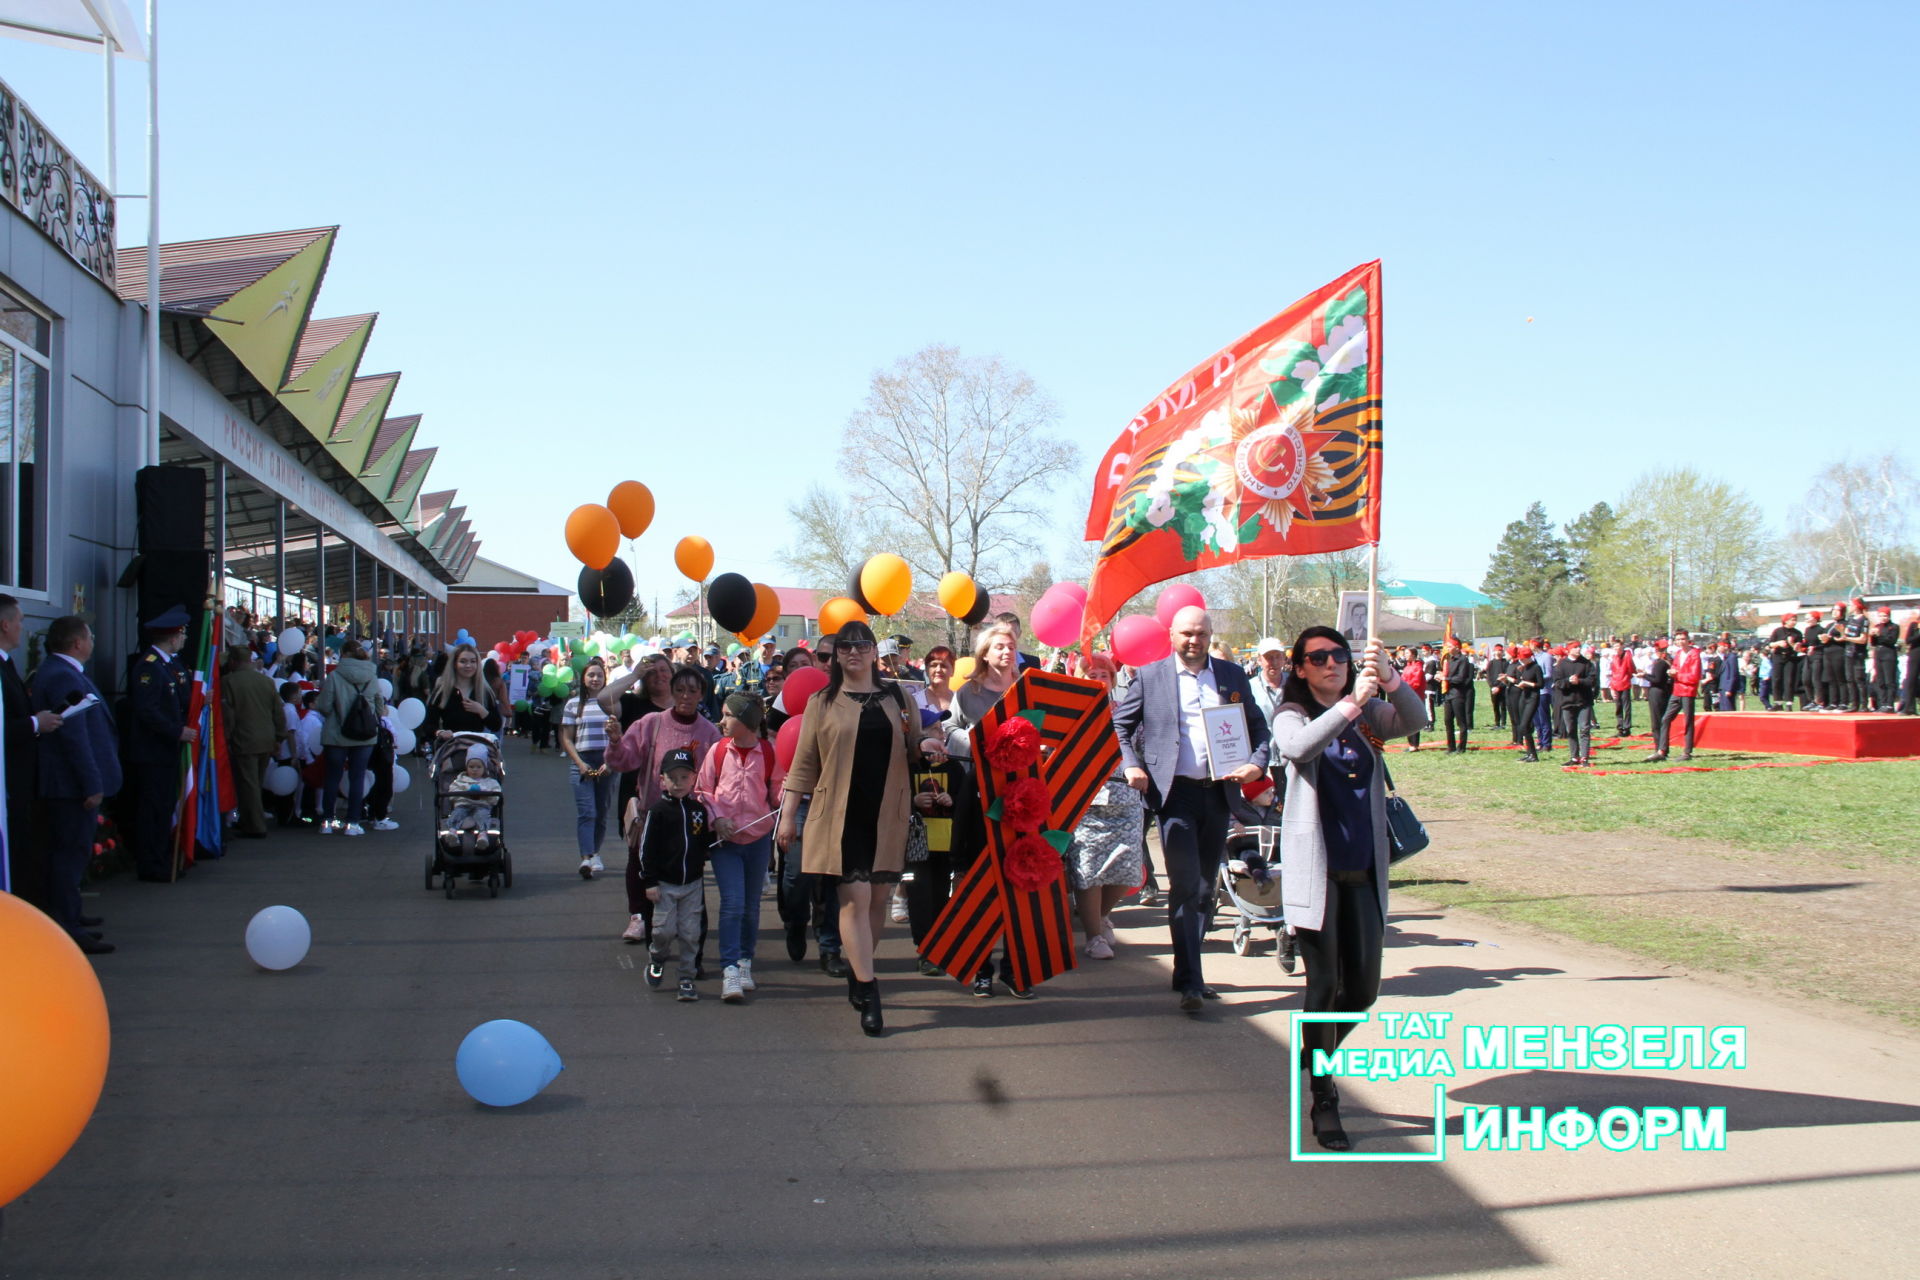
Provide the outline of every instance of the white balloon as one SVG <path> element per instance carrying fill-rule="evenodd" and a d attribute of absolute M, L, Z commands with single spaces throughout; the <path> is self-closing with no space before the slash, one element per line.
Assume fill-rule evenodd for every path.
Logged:
<path fill-rule="evenodd" d="M 277 639 L 278 652 L 283 655 L 291 655 L 302 651 L 306 646 L 306 636 L 300 629 L 291 627 L 284 630 Z"/>
<path fill-rule="evenodd" d="M 246 929 L 245 944 L 250 958 L 262 968 L 276 971 L 288 969 L 298 964 L 307 954 L 311 941 L 310 926 L 302 914 L 289 906 L 277 905 L 262 909 L 253 916 Z"/>
<path fill-rule="evenodd" d="M 403 756 L 411 754 L 417 746 L 417 739 L 413 730 L 402 725 L 391 728 L 394 742 L 394 749 L 397 755 Z"/>
<path fill-rule="evenodd" d="M 391 700 L 393 692 L 393 687 L 390 681 L 386 678 L 380 678 L 377 682 L 377 687 L 382 700 Z"/>
<path fill-rule="evenodd" d="M 402 725 L 409 729 L 418 729 L 425 719 L 426 711 L 424 703 L 416 697 L 410 697 L 397 704 L 396 712 Z"/>
<path fill-rule="evenodd" d="M 393 767 L 393 781 L 392 790 L 395 795 L 401 794 L 409 788 L 411 781 L 411 775 L 408 769 L 403 765 L 396 763 Z"/>
<path fill-rule="evenodd" d="M 268 769 L 263 779 L 263 787 L 271 794 L 278 796 L 292 795 L 299 785 L 299 773 L 290 765 L 275 765 Z"/>

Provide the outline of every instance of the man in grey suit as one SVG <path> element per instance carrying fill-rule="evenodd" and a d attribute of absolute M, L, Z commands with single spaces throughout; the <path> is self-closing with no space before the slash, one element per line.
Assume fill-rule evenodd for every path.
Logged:
<path fill-rule="evenodd" d="M 1157 815 L 1168 886 L 1168 914 L 1174 961 L 1172 984 L 1184 1012 L 1199 1012 L 1203 1000 L 1219 998 L 1203 981 L 1201 947 L 1211 894 L 1223 858 L 1229 823 L 1228 788 L 1260 778 L 1266 768 L 1270 732 L 1245 672 L 1231 662 L 1210 658 L 1211 620 L 1203 609 L 1187 606 L 1175 615 L 1171 628 L 1174 655 L 1143 667 L 1114 708 L 1113 718 L 1128 783 L 1145 794 L 1147 806 Z M 1216 781 L 1210 768 L 1204 709 L 1235 704 L 1245 708 L 1250 760 Z"/>

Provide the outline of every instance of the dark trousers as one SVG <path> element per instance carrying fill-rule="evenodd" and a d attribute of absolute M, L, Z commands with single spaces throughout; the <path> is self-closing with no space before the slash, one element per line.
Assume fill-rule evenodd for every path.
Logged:
<path fill-rule="evenodd" d="M 1809 678 L 1803 682 L 1802 697 L 1804 707 L 1810 703 L 1822 706 L 1832 706 L 1836 700 L 1833 688 L 1833 673 L 1828 650 L 1823 647 L 1812 652 L 1807 660 L 1807 670 L 1802 673 Z"/>
<path fill-rule="evenodd" d="M 87 808 L 83 799 L 50 798 L 43 801 L 47 838 L 48 881 L 46 888 L 48 914 L 71 934 L 79 935 L 82 910 L 80 887 L 91 851 L 99 810 Z M 160 867 L 161 874 L 170 872 L 170 862 Z"/>
<path fill-rule="evenodd" d="M 1541 749 L 1551 750 L 1557 726 L 1557 703 L 1549 692 L 1543 690 L 1537 695 L 1538 701 L 1533 715 L 1535 732 Z"/>
<path fill-rule="evenodd" d="M 262 792 L 262 779 L 270 758 L 269 753 L 244 753 L 232 752 L 229 757 L 238 814 L 237 830 L 243 834 L 262 835 L 267 833 L 266 818 Z"/>
<path fill-rule="evenodd" d="M 1508 691 L 1510 722 L 1512 726 L 1512 740 L 1515 745 L 1523 745 L 1529 754 L 1536 753 L 1536 741 L 1535 714 L 1538 697 L 1537 691 L 1525 689 L 1516 689 Z"/>
<path fill-rule="evenodd" d="M 13 894 L 51 916 L 49 892 L 49 857 L 48 836 L 43 819 L 43 806 L 32 799 L 32 787 L 27 787 L 17 794 L 10 791 L 7 804 L 8 824 L 8 842 L 7 855 Z"/>
<path fill-rule="evenodd" d="M 1224 854 L 1230 816 L 1222 783 L 1176 777 L 1157 812 L 1168 889 L 1167 908 L 1173 955 L 1172 988 L 1179 992 L 1203 986 L 1201 949 L 1212 892 Z"/>
<path fill-rule="evenodd" d="M 1691 757 L 1694 748 L 1697 696 L 1672 695 L 1668 700 L 1656 727 L 1655 738 L 1655 749 L 1662 757 L 1669 752 L 1670 728 L 1674 720 L 1684 714 L 1684 756 Z"/>
<path fill-rule="evenodd" d="M 924 861 L 908 864 L 913 878 L 904 885 L 911 933 L 916 950 L 950 900 L 954 870 L 949 853 L 931 851 Z"/>
<path fill-rule="evenodd" d="M 1889 648 L 1877 647 L 1874 652 L 1872 681 L 1873 689 L 1873 702 L 1876 710 L 1889 711 L 1895 709 L 1897 660 L 1895 651 Z"/>
<path fill-rule="evenodd" d="M 1456 750 L 1456 724 L 1458 728 L 1457 749 L 1466 750 L 1468 731 L 1471 727 L 1471 713 L 1470 704 L 1465 695 L 1450 693 L 1445 697 L 1444 720 L 1448 749 Z"/>
<path fill-rule="evenodd" d="M 1360 881 L 1329 878 L 1322 928 L 1297 930 L 1296 947 L 1305 964 L 1304 1011 L 1362 1013 L 1374 1005 L 1380 988 L 1384 926 L 1372 872 L 1364 872 Z M 1302 1025 L 1302 1066 L 1310 1066 L 1311 1051 L 1316 1048 L 1331 1053 L 1352 1030 L 1355 1023 L 1318 1023 Z"/>
<path fill-rule="evenodd" d="M 1564 708 L 1569 753 L 1571 758 L 1583 761 L 1590 757 L 1592 747 L 1591 742 L 1594 719 L 1594 706 L 1590 703 L 1579 705 L 1568 704 Z"/>
<path fill-rule="evenodd" d="M 1493 713 L 1495 728 L 1503 727 L 1507 724 L 1506 693 L 1501 689 L 1492 689 L 1490 693 L 1490 701 Z"/>
<path fill-rule="evenodd" d="M 131 829 L 126 832 L 134 852 L 137 874 L 144 876 L 170 876 L 173 868 L 174 815 L 180 786 L 180 773 L 176 764 L 169 762 L 141 761 L 129 763 L 125 778 L 133 790 Z"/>
<path fill-rule="evenodd" d="M 1631 735 L 1633 719 L 1632 709 L 1634 700 L 1632 687 L 1630 685 L 1626 690 L 1614 692 L 1613 697 L 1616 714 L 1616 735 L 1623 737 Z"/>
<path fill-rule="evenodd" d="M 1666 711 L 1672 696 L 1670 690 L 1650 687 L 1647 692 L 1648 713 L 1654 729 L 1656 739 L 1655 750 L 1661 752 L 1665 751 L 1664 723 Z"/>
<path fill-rule="evenodd" d="M 1793 701 L 1798 691 L 1798 660 L 1780 657 L 1776 655 L 1773 660 L 1770 694 L 1772 701 L 1791 710 Z"/>
<path fill-rule="evenodd" d="M 1850 652 L 1842 658 L 1842 666 L 1846 676 L 1847 704 L 1852 711 L 1866 710 L 1868 694 L 1867 668 L 1863 657 Z"/>
<path fill-rule="evenodd" d="M 383 733 L 373 750 L 369 764 L 374 780 L 365 800 L 366 816 L 370 821 L 386 820 L 391 809 L 393 794 L 393 774 L 396 762 L 392 741 Z"/>
<path fill-rule="evenodd" d="M 365 803 L 365 776 L 374 748 L 372 742 L 364 745 L 348 746 L 324 746 L 325 774 L 321 816 L 323 820 L 334 820 L 336 803 L 344 777 L 346 784 L 347 810 L 346 823 L 359 824 L 363 820 Z"/>
<path fill-rule="evenodd" d="M 1913 715 L 1920 706 L 1920 650 L 1908 649 L 1908 666 L 1904 681 L 1900 709 L 1905 714 Z"/>

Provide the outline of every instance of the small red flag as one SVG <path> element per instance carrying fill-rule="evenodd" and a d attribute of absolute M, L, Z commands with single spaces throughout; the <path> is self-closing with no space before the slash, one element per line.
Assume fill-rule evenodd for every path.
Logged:
<path fill-rule="evenodd" d="M 1084 626 L 1097 631 L 1135 594 L 1155 583 L 1238 559 L 1323 553 L 1378 542 L 1381 471 L 1381 326 L 1380 263 L 1358 267 L 1299 301 L 1197 367 L 1136 416 L 1102 458 L 1084 536 L 1102 543 L 1089 586 Z"/>

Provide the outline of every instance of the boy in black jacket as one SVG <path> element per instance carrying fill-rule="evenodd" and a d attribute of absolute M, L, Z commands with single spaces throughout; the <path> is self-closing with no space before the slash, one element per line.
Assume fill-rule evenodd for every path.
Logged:
<path fill-rule="evenodd" d="M 646 979 L 650 987 L 658 988 L 663 981 L 665 964 L 676 933 L 680 941 L 678 1001 L 689 1002 L 698 1000 L 695 982 L 704 900 L 704 872 L 712 840 L 711 822 L 705 806 L 691 794 L 697 769 L 692 751 L 681 749 L 667 753 L 662 766 L 663 798 L 648 811 L 640 841 L 640 875 L 647 899 L 656 905 Z"/>

